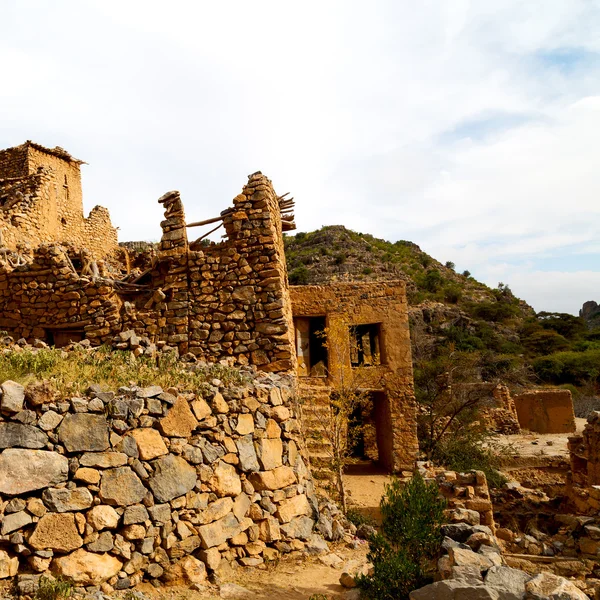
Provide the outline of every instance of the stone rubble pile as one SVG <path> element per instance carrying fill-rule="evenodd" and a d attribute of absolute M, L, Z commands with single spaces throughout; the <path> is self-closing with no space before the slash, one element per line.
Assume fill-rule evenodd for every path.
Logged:
<path fill-rule="evenodd" d="M 320 511 L 301 445 L 299 425 L 292 409 L 292 377 L 264 373 L 245 384 L 227 386 L 215 378 L 194 393 L 157 387 L 122 387 L 116 393 L 92 384 L 85 397 L 60 398 L 46 383 L 35 383 L 25 387 L 7 380 L 0 387 L 0 579 L 29 571 L 23 578 L 23 586 L 35 586 L 37 574 L 48 571 L 68 577 L 88 591 L 126 589 L 145 579 L 158 583 L 200 583 L 224 561 L 244 566 L 258 566 L 283 554 L 295 551 L 319 554 L 328 550 L 323 538 L 340 540 L 348 523 L 335 507 L 326 503 Z"/>

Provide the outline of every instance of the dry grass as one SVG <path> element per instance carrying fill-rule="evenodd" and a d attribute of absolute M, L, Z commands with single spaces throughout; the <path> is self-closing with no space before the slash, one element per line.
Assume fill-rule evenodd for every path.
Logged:
<path fill-rule="evenodd" d="M 223 383 L 233 385 L 243 385 L 248 382 L 248 377 L 236 369 L 220 365 L 211 365 L 204 368 L 193 369 L 177 360 L 173 355 L 163 354 L 153 358 L 143 356 L 136 359 L 131 352 L 113 351 L 105 346 L 94 350 L 71 351 L 67 352 L 57 349 L 49 349 L 14 351 L 6 351 L 0 355 L 0 381 L 13 380 L 24 385 L 35 380 L 50 380 L 57 391 L 63 394 L 82 394 L 93 383 L 99 384 L 107 390 L 116 390 L 122 386 L 139 385 L 137 386 L 159 385 L 165 389 L 174 386 L 181 390 L 200 391 L 213 379 L 220 379 Z"/>

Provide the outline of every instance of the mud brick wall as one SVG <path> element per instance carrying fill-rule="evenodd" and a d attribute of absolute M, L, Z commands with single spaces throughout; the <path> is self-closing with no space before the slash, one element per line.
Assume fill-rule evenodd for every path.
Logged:
<path fill-rule="evenodd" d="M 117 233 L 105 208 L 95 206 L 88 218 L 84 219 L 80 169 L 80 162 L 61 149 L 49 149 L 30 142 L 18 147 L 0 151 L 0 223 L 5 247 L 15 251 L 18 243 L 26 243 L 33 247 L 42 243 L 55 242 L 70 243 L 79 248 L 88 248 L 96 258 L 104 258 L 115 253 L 117 246 Z"/>
<path fill-rule="evenodd" d="M 576 430 L 572 398 L 570 390 L 543 390 L 531 390 L 515 396 L 514 400 L 521 428 L 540 433 L 570 433 Z"/>
<path fill-rule="evenodd" d="M 326 318 L 326 341 L 328 353 L 327 382 L 334 391 L 342 380 L 350 381 L 355 377 L 360 378 L 362 388 L 382 393 L 375 396 L 374 407 L 375 417 L 379 424 L 377 431 L 380 461 L 391 471 L 412 470 L 418 451 L 418 442 L 416 432 L 416 405 L 415 401 L 405 282 L 397 281 L 373 284 L 339 283 L 324 286 L 290 286 L 293 318 L 322 316 Z M 361 367 L 357 371 L 351 368 L 349 327 L 362 324 L 378 324 L 381 353 L 381 365 Z M 300 377 L 300 381 L 310 385 L 312 377 Z"/>
<path fill-rule="evenodd" d="M 255 378 L 246 373 L 244 383 L 227 386 L 215 378 L 196 391 L 163 390 L 157 386 L 104 391 L 92 385 L 86 397 L 62 398 L 40 383 L 26 388 L 7 380 L 0 387 L 0 577 L 12 576 L 18 569 L 63 574 L 83 586 L 102 585 L 103 592 L 131 587 L 143 579 L 171 582 L 201 582 L 224 561 L 253 567 L 292 550 L 300 550 L 313 539 L 313 528 L 319 517 L 312 481 L 301 452 L 298 424 L 293 410 L 291 378 L 274 375 Z"/>

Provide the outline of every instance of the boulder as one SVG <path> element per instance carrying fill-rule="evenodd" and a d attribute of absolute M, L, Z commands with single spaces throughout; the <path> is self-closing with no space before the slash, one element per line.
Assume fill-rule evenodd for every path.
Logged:
<path fill-rule="evenodd" d="M 260 466 L 258 462 L 252 435 L 247 435 L 237 439 L 235 443 L 238 451 L 239 465 L 242 471 L 247 472 L 255 472 L 260 470 Z"/>
<path fill-rule="evenodd" d="M 4 413 L 19 413 L 23 408 L 25 394 L 25 390 L 23 386 L 11 380 L 8 380 L 0 385 L 0 389 L 2 394 L 0 402 L 0 410 Z"/>
<path fill-rule="evenodd" d="M 214 470 L 214 475 L 210 482 L 210 484 L 214 491 L 219 497 L 228 496 L 236 496 L 240 494 L 242 490 L 241 481 L 234 466 L 228 464 L 222 461 L 219 461 Z"/>
<path fill-rule="evenodd" d="M 120 560 L 109 554 L 100 554 L 92 553 L 79 549 L 71 554 L 53 560 L 51 569 L 56 574 L 72 579 L 74 583 L 81 585 L 99 585 L 118 574 L 123 564 Z"/>
<path fill-rule="evenodd" d="M 283 444 L 281 439 L 275 438 L 263 438 L 258 441 L 256 446 L 258 458 L 260 462 L 261 466 L 264 471 L 268 471 L 276 468 L 282 466 Z"/>
<path fill-rule="evenodd" d="M 163 574 L 162 579 L 171 585 L 180 584 L 201 584 L 206 582 L 207 574 L 205 564 L 192 556 L 185 556 L 175 563 L 167 566 Z"/>
<path fill-rule="evenodd" d="M 130 434 L 137 444 L 139 455 L 142 460 L 151 460 L 160 456 L 167 454 L 168 450 L 161 435 L 157 430 L 150 428 L 141 428 L 130 431 Z"/>
<path fill-rule="evenodd" d="M 39 428 L 45 431 L 52 431 L 60 424 L 63 419 L 63 415 L 59 414 L 53 410 L 47 410 L 39 419 L 37 424 Z"/>
<path fill-rule="evenodd" d="M 184 397 L 180 396 L 169 410 L 166 416 L 159 421 L 159 425 L 162 432 L 165 436 L 172 437 L 176 437 L 189 438 L 194 430 L 198 426 L 198 421 L 192 412 L 187 401 Z"/>
<path fill-rule="evenodd" d="M 546 572 L 542 572 L 531 579 L 525 584 L 526 596 L 528 600 L 589 600 L 588 596 L 580 590 L 573 584 L 565 578 Z"/>
<path fill-rule="evenodd" d="M 531 579 L 530 575 L 521 570 L 505 566 L 494 566 L 488 570 L 484 580 L 486 585 L 495 589 L 498 591 L 500 600 L 523 600 L 525 597 L 525 587 L 527 582 Z"/>
<path fill-rule="evenodd" d="M 18 495 L 35 490 L 42 489 L 66 481 L 68 476 L 68 459 L 58 453 L 40 450 L 18 449 L 6 449 L 0 455 L 0 494 L 13 495 Z"/>
<path fill-rule="evenodd" d="M 67 512 L 84 510 L 92 506 L 93 500 L 92 495 L 87 488 L 81 487 L 72 489 L 62 488 L 49 488 L 45 490 L 42 495 L 43 501 L 50 510 L 56 512 Z"/>
<path fill-rule="evenodd" d="M 288 523 L 281 525 L 280 529 L 282 534 L 287 538 L 306 540 L 308 540 L 312 532 L 314 526 L 314 522 L 309 516 L 301 516 L 293 519 Z"/>
<path fill-rule="evenodd" d="M 0 549 L 0 579 L 3 579 L 13 577 L 17 574 L 19 564 L 18 557 L 12 556 L 5 551 Z"/>
<path fill-rule="evenodd" d="M 80 459 L 80 464 L 85 467 L 90 467 L 106 469 L 127 465 L 128 457 L 125 453 L 119 452 L 85 452 Z"/>
<path fill-rule="evenodd" d="M 105 529 L 113 529 L 117 527 L 120 517 L 118 513 L 110 506 L 99 504 L 101 505 L 94 506 L 86 515 L 88 524 L 95 530 L 98 531 Z"/>
<path fill-rule="evenodd" d="M 103 472 L 100 487 L 100 499 L 109 505 L 126 506 L 140 503 L 146 495 L 147 491 L 138 476 L 128 467 L 119 467 L 114 469 L 110 469 Z"/>
<path fill-rule="evenodd" d="M 241 527 L 239 522 L 231 511 L 224 517 L 212 523 L 199 527 L 198 532 L 202 544 L 202 548 L 206 549 L 221 545 L 231 538 L 240 533 Z"/>
<path fill-rule="evenodd" d="M 60 440 L 69 452 L 94 451 L 104 451 L 109 447 L 108 426 L 105 416 L 87 413 L 79 413 L 75 414 L 67 414 L 61 423 L 58 431 Z"/>
<path fill-rule="evenodd" d="M 11 514 L 7 514 L 2 518 L 0 532 L 2 536 L 22 528 L 31 523 L 32 523 L 32 517 L 28 513 L 22 510 Z"/>
<path fill-rule="evenodd" d="M 83 540 L 79 535 L 75 521 L 75 516 L 70 513 L 48 513 L 41 518 L 29 540 L 29 545 L 36 550 L 56 550 L 60 552 L 69 552 L 83 546 Z"/>
<path fill-rule="evenodd" d="M 196 484 L 196 470 L 181 457 L 170 454 L 160 458 L 153 462 L 154 472 L 149 481 L 149 485 L 155 497 L 158 502 L 167 502 L 177 497 L 184 495 L 193 489 Z"/>
<path fill-rule="evenodd" d="M 22 448 L 39 449 L 43 448 L 48 442 L 48 437 L 44 432 L 33 426 L 12 422 L 0 422 L 0 449 L 18 447 Z"/>
<path fill-rule="evenodd" d="M 269 471 L 264 471 L 253 473 L 249 476 L 249 480 L 257 491 L 282 489 L 283 488 L 296 483 L 296 477 L 293 470 L 289 467 L 285 466 L 281 466 Z"/>
<path fill-rule="evenodd" d="M 460 580 L 442 580 L 413 591 L 409 595 L 409 600 L 499 600 L 500 597 L 495 589 L 486 586 L 482 584 L 470 583 Z"/>
<path fill-rule="evenodd" d="M 303 515 L 311 515 L 312 510 L 305 494 L 301 494 L 282 501 L 279 506 L 276 515 L 280 522 L 281 523 L 286 523 L 290 521 L 294 518 Z"/>

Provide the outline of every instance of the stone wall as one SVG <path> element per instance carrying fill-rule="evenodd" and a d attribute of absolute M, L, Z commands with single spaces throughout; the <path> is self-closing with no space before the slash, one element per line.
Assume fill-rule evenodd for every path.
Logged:
<path fill-rule="evenodd" d="M 10 380 L 3 383 L 0 410 L 0 577 L 12 576 L 18 568 L 39 573 L 48 570 L 72 578 L 78 586 L 102 586 L 104 591 L 127 588 L 144 579 L 166 581 L 200 582 L 224 560 L 251 567 L 276 558 L 280 553 L 302 549 L 315 540 L 312 529 L 319 517 L 310 474 L 303 459 L 293 405 L 291 379 L 276 375 L 256 377 L 246 373 L 243 385 L 227 386 L 215 378 L 193 393 L 153 386 L 105 391 L 92 385 L 86 397 L 61 398 L 45 385 L 36 383 L 25 389 Z"/>
<path fill-rule="evenodd" d="M 569 437 L 568 444 L 570 463 L 570 471 L 568 475 L 568 495 L 579 511 L 589 514 L 598 514 L 600 510 L 600 411 L 593 411 L 589 417 L 583 432 Z"/>
<path fill-rule="evenodd" d="M 570 390 L 554 389 L 542 389 L 538 390 L 530 390 L 515 396 L 514 400 L 518 416 L 520 428 L 539 433 L 570 433 L 576 430 L 572 397 Z"/>
<path fill-rule="evenodd" d="M 80 169 L 82 163 L 60 148 L 50 149 L 28 142 L 18 147 L 0 151 L 0 229 L 4 240 L 0 246 L 15 251 L 20 243 L 35 247 L 42 243 L 56 242 L 69 243 L 79 248 L 87 248 L 99 259 L 112 255 L 117 247 L 117 233 L 111 223 L 108 211 L 101 207 L 94 207 L 88 218 L 84 219 Z"/>

